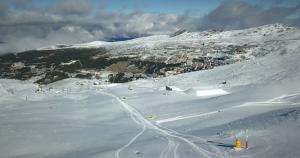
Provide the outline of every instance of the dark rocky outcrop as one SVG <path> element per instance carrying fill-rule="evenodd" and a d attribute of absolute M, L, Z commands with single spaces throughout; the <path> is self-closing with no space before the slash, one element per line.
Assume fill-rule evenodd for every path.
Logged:
<path fill-rule="evenodd" d="M 185 29 L 179 29 L 179 30 L 169 35 L 170 37 L 174 37 L 184 33 L 188 31 Z"/>

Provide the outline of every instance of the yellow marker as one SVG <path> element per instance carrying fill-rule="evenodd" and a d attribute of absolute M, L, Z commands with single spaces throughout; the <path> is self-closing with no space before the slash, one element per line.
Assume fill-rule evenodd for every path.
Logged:
<path fill-rule="evenodd" d="M 152 114 L 148 116 L 148 118 L 153 120 L 154 119 L 156 118 L 154 114 L 153 116 Z"/>
<path fill-rule="evenodd" d="M 241 146 L 241 140 L 240 139 L 236 139 L 235 142 L 235 149 L 237 150 L 241 150 L 242 149 Z"/>

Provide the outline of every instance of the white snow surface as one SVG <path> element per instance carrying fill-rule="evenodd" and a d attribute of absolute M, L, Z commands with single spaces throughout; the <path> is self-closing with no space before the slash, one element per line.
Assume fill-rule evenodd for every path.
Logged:
<path fill-rule="evenodd" d="M 222 52 L 214 53 L 210 53 L 215 51 L 216 47 L 223 47 L 225 48 L 230 45 L 237 45 L 242 46 L 246 44 L 253 47 L 248 49 L 245 55 L 248 58 L 252 58 L 252 56 L 263 56 L 267 52 L 273 51 L 281 48 L 282 44 L 286 43 L 281 41 L 294 42 L 299 40 L 300 31 L 296 28 L 280 24 L 272 24 L 243 30 L 238 30 L 218 32 L 211 31 L 195 32 L 187 32 L 171 38 L 169 35 L 156 35 L 124 41 L 111 42 L 97 41 L 87 43 L 64 45 L 59 44 L 57 45 L 44 48 L 40 48 L 37 50 L 44 50 L 72 48 L 106 48 L 111 54 L 118 55 L 136 55 L 141 56 L 142 60 L 152 56 L 170 58 L 177 53 L 167 48 L 176 49 L 176 47 L 186 46 L 198 50 L 204 49 L 204 44 L 206 49 L 210 49 L 206 56 L 211 57 L 219 58 L 227 55 Z M 294 49 L 291 44 L 288 49 Z M 236 58 L 240 57 L 236 54 Z M 264 48 L 260 49 L 262 45 Z"/>
<path fill-rule="evenodd" d="M 110 84 L 106 83 L 94 84 L 97 80 L 66 79 L 49 85 L 40 87 L 30 81 L 20 81 L 5 79 L 0 79 L 0 158 L 67 158 L 133 158 L 137 157 L 154 158 L 194 158 L 198 157 L 219 158 L 239 158 L 243 157 L 256 158 L 277 158 L 288 157 L 295 158 L 300 157 L 299 147 L 300 143 L 300 97 L 300 50 L 299 33 L 294 33 L 279 50 L 275 49 L 265 56 L 234 64 L 220 67 L 210 70 L 188 73 L 155 80 L 149 79 L 136 81 L 124 84 Z M 244 143 L 248 139 L 250 149 L 233 150 L 235 138 L 241 138 Z M 243 31 L 226 31 L 221 35 L 241 33 Z M 166 85 L 172 87 L 174 91 L 164 91 Z M 194 34 L 185 33 L 178 36 L 193 36 Z M 278 47 L 273 43 L 269 48 Z M 258 28 L 245 30 L 250 32 Z M 170 37 L 163 36 L 156 40 Z M 239 41 L 244 43 L 247 38 Z M 147 43 L 148 47 L 154 43 Z M 130 85 L 132 90 L 127 89 Z M 265 29 L 266 34 L 270 33 Z M 282 53 L 283 48 L 286 52 Z"/>

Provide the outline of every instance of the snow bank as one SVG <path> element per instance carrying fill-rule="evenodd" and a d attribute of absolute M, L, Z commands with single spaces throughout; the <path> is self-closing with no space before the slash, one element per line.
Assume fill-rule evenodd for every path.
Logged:
<path fill-rule="evenodd" d="M 185 94 L 195 95 L 199 97 L 212 97 L 224 95 L 228 94 L 230 93 L 222 89 L 210 89 L 204 90 L 206 89 L 201 90 L 193 89 L 195 88 L 191 88 L 183 92 L 187 93 Z"/>

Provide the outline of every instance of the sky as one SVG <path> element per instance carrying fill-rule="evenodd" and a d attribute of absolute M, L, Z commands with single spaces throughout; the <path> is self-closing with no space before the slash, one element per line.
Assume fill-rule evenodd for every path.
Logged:
<path fill-rule="evenodd" d="M 241 29 L 275 23 L 281 23 L 297 27 L 300 27 L 300 0 L 0 0 L 0 53 L 16 52 L 59 44 L 67 44 L 87 42 L 98 40 L 109 41 L 113 39 L 123 38 L 133 38 L 151 35 L 164 34 L 169 34 L 179 29 L 186 29 L 190 31 L 201 31 L 215 28 L 228 30 Z"/>
<path fill-rule="evenodd" d="M 112 0 L 108 5 L 108 10 L 120 11 L 123 10 L 130 12 L 137 10 L 138 10 L 151 13 L 168 13 L 179 14 L 183 14 L 188 11 L 190 11 L 193 16 L 198 16 L 203 15 L 207 13 L 218 6 L 220 4 L 221 0 L 212 0 L 208 1 L 194 0 L 189 0 L 188 2 L 183 0 L 153 0 L 149 1 L 145 0 L 134 0 L 128 1 L 116 0 Z"/>

